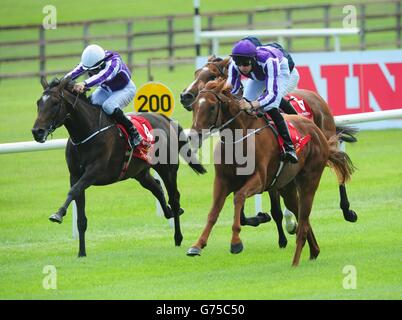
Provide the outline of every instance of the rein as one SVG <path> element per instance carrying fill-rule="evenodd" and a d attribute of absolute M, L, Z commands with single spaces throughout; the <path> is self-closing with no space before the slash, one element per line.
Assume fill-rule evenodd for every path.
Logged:
<path fill-rule="evenodd" d="M 83 144 L 87 142 L 102 132 L 107 130 L 115 126 L 115 124 L 114 124 L 107 126 L 100 129 L 96 131 L 83 140 L 78 142 L 74 142 L 70 136 L 70 140 L 73 146 L 77 146 Z M 75 107 L 78 101 L 79 95 L 79 93 L 77 93 L 75 100 L 72 106 L 72 107 L 75 111 Z M 99 128 L 101 124 L 102 110 L 100 110 L 99 121 Z M 68 102 L 64 95 L 64 91 L 62 91 L 61 96 L 66 102 Z M 66 118 L 70 116 L 70 113 L 67 113 L 67 114 L 63 120 L 62 123 L 64 122 Z M 56 129 L 55 127 L 52 132 Z"/>
<path fill-rule="evenodd" d="M 218 132 L 227 126 L 237 118 L 241 113 L 243 111 L 249 114 L 246 110 L 241 109 L 237 114 L 228 120 L 223 124 L 217 128 L 215 128 L 214 132 L 213 130 L 219 117 L 219 113 L 223 102 L 217 93 L 211 90 L 206 90 L 204 89 L 200 91 L 200 93 L 205 92 L 209 92 L 215 95 L 215 96 L 218 100 L 220 105 L 219 106 L 218 113 L 215 121 L 215 125 L 212 125 L 210 130 L 206 135 L 205 139 L 216 132 Z M 233 142 L 233 144 L 236 144 L 243 141 L 252 135 L 256 134 L 260 131 L 270 126 L 273 130 L 273 128 L 271 124 L 268 123 L 262 127 L 259 128 L 254 130 L 238 140 Z M 225 144 L 225 142 L 221 140 L 220 142 Z"/>
<path fill-rule="evenodd" d="M 223 101 L 222 100 L 217 93 L 211 90 L 206 90 L 204 89 L 200 91 L 200 93 L 207 92 L 214 94 L 217 99 L 219 103 L 218 111 L 217 116 L 215 122 L 214 126 L 213 124 L 209 129 L 209 132 L 207 133 L 206 138 L 207 138 L 211 135 L 222 130 L 222 129 L 226 127 L 231 123 L 237 118 L 241 115 L 240 114 L 245 110 L 239 110 L 239 112 L 234 116 L 218 127 L 216 127 L 216 124 L 217 124 L 220 112 L 221 112 L 222 106 Z"/>

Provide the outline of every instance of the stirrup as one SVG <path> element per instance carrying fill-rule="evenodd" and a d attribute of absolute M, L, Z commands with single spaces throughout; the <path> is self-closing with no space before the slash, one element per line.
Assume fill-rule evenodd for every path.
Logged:
<path fill-rule="evenodd" d="M 293 151 L 285 151 L 285 155 L 286 159 L 287 160 L 292 163 L 294 163 L 292 164 L 298 163 L 298 158 L 295 151 L 291 150 Z"/>
<path fill-rule="evenodd" d="M 139 145 L 141 144 L 142 140 L 140 140 L 136 138 L 131 138 L 130 136 L 129 143 L 131 148 L 134 149 Z"/>

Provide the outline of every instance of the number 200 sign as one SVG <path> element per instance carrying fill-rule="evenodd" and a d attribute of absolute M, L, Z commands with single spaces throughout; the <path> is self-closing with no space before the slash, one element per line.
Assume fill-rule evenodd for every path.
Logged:
<path fill-rule="evenodd" d="M 170 117 L 173 112 L 174 108 L 174 98 L 173 94 L 169 88 L 162 83 L 150 82 L 141 87 L 137 92 L 134 101 L 134 108 L 136 112 L 158 112 Z"/>

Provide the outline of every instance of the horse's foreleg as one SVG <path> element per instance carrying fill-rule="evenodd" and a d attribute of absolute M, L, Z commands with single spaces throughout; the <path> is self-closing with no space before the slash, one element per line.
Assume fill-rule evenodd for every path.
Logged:
<path fill-rule="evenodd" d="M 75 179 L 70 177 L 70 183 L 73 184 L 68 193 L 67 198 L 63 205 L 59 209 L 57 212 L 49 217 L 49 220 L 53 222 L 62 223 L 64 217 L 67 211 L 67 209 L 71 202 L 77 198 L 80 194 L 84 192 L 84 190 L 93 184 L 96 180 L 97 173 L 99 169 L 97 166 L 87 167 L 84 174 L 74 183 Z"/>
<path fill-rule="evenodd" d="M 282 209 L 281 211 L 280 198 L 279 193 L 276 191 L 270 191 L 269 193 L 271 205 L 271 214 L 276 224 L 278 233 L 279 241 L 278 239 L 279 247 L 284 249 L 287 245 L 287 239 L 284 232 L 282 224 L 283 216 Z"/>
<path fill-rule="evenodd" d="M 240 221 L 241 211 L 244 206 L 246 198 L 247 198 L 261 191 L 261 187 L 262 185 L 261 180 L 258 174 L 254 174 L 245 184 L 242 188 L 235 193 L 234 200 L 234 219 L 232 227 L 231 252 L 236 254 L 242 252 L 243 246 L 240 236 L 241 226 Z"/>
<path fill-rule="evenodd" d="M 78 257 L 85 257 L 86 255 L 85 237 L 85 233 L 87 228 L 87 218 L 85 212 L 85 191 L 84 191 L 75 199 L 77 208 L 77 224 L 79 235 L 79 250 Z"/>
<path fill-rule="evenodd" d="M 193 256 L 200 255 L 203 248 L 207 245 L 207 241 L 211 231 L 217 220 L 225 202 L 226 198 L 229 193 L 228 188 L 224 182 L 220 178 L 215 177 L 214 184 L 214 193 L 213 204 L 211 209 L 208 215 L 207 223 L 200 237 L 187 252 L 187 256 Z"/>
<path fill-rule="evenodd" d="M 135 177 L 136 180 L 140 182 L 141 186 L 148 190 L 152 192 L 152 193 L 158 200 L 164 213 L 165 219 L 169 219 L 173 217 L 171 210 L 167 205 L 163 189 L 159 181 L 159 180 L 156 179 L 151 175 L 149 170 L 147 169 Z"/>

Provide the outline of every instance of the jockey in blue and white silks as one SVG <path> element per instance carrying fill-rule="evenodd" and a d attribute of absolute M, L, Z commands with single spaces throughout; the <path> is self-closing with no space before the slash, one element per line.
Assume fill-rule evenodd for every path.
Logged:
<path fill-rule="evenodd" d="M 236 43 L 232 50 L 232 60 L 229 65 L 227 82 L 232 86 L 232 93 L 237 94 L 241 88 L 241 75 L 249 78 L 244 88 L 243 97 L 246 99 L 241 101 L 241 108 L 248 109 L 252 108 L 257 109 L 261 108 L 270 115 L 284 141 L 285 153 L 285 159 L 296 164 L 298 160 L 286 123 L 278 109 L 280 105 L 287 102 L 283 97 L 295 88 L 295 85 L 289 85 L 294 82 L 297 86 L 297 81 L 290 81 L 290 72 L 288 60 L 284 55 L 282 51 L 277 48 L 269 46 L 264 46 L 258 47 L 246 38 Z M 298 81 L 298 74 L 295 74 Z"/>
<path fill-rule="evenodd" d="M 85 73 L 88 73 L 89 78 L 82 82 L 75 83 L 74 91 L 81 92 L 92 87 L 97 86 L 96 90 L 91 95 L 91 102 L 95 105 L 100 105 L 104 111 L 119 123 L 125 127 L 130 137 L 130 143 L 133 148 L 142 142 L 142 138 L 131 122 L 124 114 L 122 110 L 131 102 L 135 95 L 136 91 L 136 87 L 131 78 L 131 72 L 123 61 L 120 55 L 116 52 L 105 50 L 97 45 L 89 45 L 83 52 L 80 63 L 64 77 L 70 76 L 74 80 Z"/>

